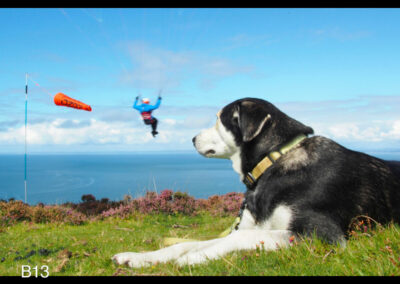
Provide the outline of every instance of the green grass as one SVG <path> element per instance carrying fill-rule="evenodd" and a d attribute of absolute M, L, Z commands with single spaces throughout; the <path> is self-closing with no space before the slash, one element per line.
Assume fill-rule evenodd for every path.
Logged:
<path fill-rule="evenodd" d="M 148 251 L 161 248 L 163 237 L 177 237 L 192 238 L 204 240 L 214 238 L 231 224 L 234 217 L 216 218 L 206 214 L 194 217 L 180 216 L 160 215 L 138 215 L 126 220 L 109 218 L 103 221 L 89 222 L 83 225 L 51 224 L 36 224 L 22 223 L 2 229 L 0 233 L 0 276 L 21 276 L 21 265 L 38 266 L 47 265 L 50 276 L 59 276 L 164 275 L 216 275 L 220 276 L 231 275 L 341 275 L 400 275 L 400 228 L 396 225 L 380 226 L 365 233 L 359 232 L 349 240 L 345 249 L 323 243 L 314 237 L 294 243 L 291 247 L 268 252 L 262 250 L 244 251 L 231 253 L 218 260 L 209 261 L 205 264 L 180 267 L 172 262 L 138 269 L 115 265 L 110 259 L 114 254 L 127 251 Z"/>

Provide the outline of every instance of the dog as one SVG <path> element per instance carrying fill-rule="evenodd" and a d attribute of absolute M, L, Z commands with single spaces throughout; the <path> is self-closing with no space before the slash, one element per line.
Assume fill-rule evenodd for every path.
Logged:
<path fill-rule="evenodd" d="M 128 252 L 115 255 L 112 259 L 118 264 L 127 264 L 132 267 L 140 267 L 162 262 L 175 261 L 180 265 L 189 265 L 203 263 L 211 259 L 216 259 L 233 251 L 255 249 L 259 247 L 270 250 L 288 246 L 294 237 L 315 236 L 326 242 L 345 247 L 349 226 L 354 218 L 361 215 L 366 215 L 380 223 L 399 222 L 400 214 L 400 162 L 382 160 L 363 153 L 350 150 L 327 138 L 320 136 L 313 136 L 313 129 L 290 117 L 265 100 L 254 98 L 243 98 L 227 105 L 218 113 L 216 123 L 213 127 L 204 130 L 192 139 L 197 151 L 204 157 L 230 159 L 234 170 L 239 174 L 241 181 L 246 184 L 246 191 L 239 225 L 231 233 L 224 237 L 205 241 L 195 241 L 180 243 L 153 252 L 137 253 Z"/>

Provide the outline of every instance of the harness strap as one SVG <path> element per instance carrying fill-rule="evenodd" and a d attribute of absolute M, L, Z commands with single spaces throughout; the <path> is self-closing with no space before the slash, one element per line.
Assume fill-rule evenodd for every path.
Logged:
<path fill-rule="evenodd" d="M 142 112 L 141 114 L 143 119 L 146 120 L 151 120 L 152 118 L 151 112 L 149 111 L 147 112 Z"/>

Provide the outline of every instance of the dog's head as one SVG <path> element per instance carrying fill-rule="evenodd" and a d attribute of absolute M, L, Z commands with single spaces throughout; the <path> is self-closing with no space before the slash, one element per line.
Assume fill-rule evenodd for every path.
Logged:
<path fill-rule="evenodd" d="M 216 124 L 212 127 L 202 131 L 192 139 L 196 150 L 205 157 L 225 158 L 229 159 L 236 153 L 250 148 L 256 152 L 267 152 L 273 150 L 281 144 L 286 142 L 300 134 L 312 134 L 314 130 L 289 117 L 270 103 L 262 99 L 250 98 L 245 98 L 230 103 L 218 112 Z"/>

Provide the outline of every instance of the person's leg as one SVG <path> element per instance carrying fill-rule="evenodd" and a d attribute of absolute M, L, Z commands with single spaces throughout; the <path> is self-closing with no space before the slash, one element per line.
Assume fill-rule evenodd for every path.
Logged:
<path fill-rule="evenodd" d="M 153 118 L 153 121 L 151 125 L 152 127 L 152 133 L 154 137 L 157 133 L 158 135 L 157 128 L 158 120 L 155 118 Z"/>

